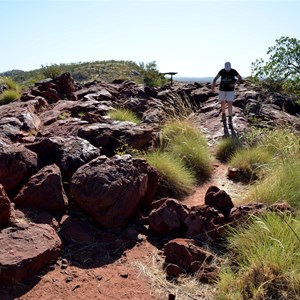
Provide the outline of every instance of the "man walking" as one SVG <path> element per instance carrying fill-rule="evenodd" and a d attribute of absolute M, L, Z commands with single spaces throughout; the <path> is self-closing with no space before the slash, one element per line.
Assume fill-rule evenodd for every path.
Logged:
<path fill-rule="evenodd" d="M 231 68 L 231 64 L 230 62 L 226 62 L 224 68 L 220 70 L 214 79 L 212 83 L 212 91 L 214 92 L 216 82 L 221 76 L 221 82 L 220 82 L 218 99 L 221 104 L 221 110 L 222 114 L 221 121 L 226 124 L 226 115 L 225 111 L 226 107 L 226 103 L 227 101 L 228 109 L 228 121 L 230 126 L 232 126 L 232 106 L 234 99 L 234 92 L 235 84 L 242 81 L 242 77 L 240 75 L 236 70 Z"/>

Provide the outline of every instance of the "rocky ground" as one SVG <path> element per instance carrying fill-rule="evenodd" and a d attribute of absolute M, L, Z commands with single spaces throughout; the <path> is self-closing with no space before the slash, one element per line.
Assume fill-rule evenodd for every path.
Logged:
<path fill-rule="evenodd" d="M 113 153 L 125 144 L 138 149 L 144 149 L 155 145 L 160 125 L 170 118 L 181 116 L 188 118 L 206 135 L 213 155 L 216 142 L 224 136 L 238 138 L 250 125 L 249 119 L 254 117 L 266 124 L 285 124 L 300 128 L 293 103 L 279 95 L 265 95 L 247 83 L 238 87 L 234 109 L 233 128 L 229 128 L 220 122 L 220 113 L 215 94 L 210 91 L 209 86 L 196 84 L 159 90 L 144 88 L 131 82 L 116 82 L 112 83 L 96 82 L 81 86 L 75 85 L 66 73 L 55 80 L 46 80 L 24 94 L 20 101 L 0 107 L 0 165 L 0 208 L 0 246 L 0 300 L 21 299 L 137 299 L 213 299 L 213 284 L 206 284 L 216 276 L 216 268 L 203 262 L 212 260 L 213 254 L 206 251 L 196 243 L 213 243 L 221 236 L 224 223 L 238 221 L 245 212 L 240 204 L 248 189 L 247 185 L 231 181 L 227 176 L 228 166 L 216 160 L 213 164 L 214 170 L 212 176 L 198 186 L 192 195 L 180 200 L 167 198 L 152 200 L 158 183 L 158 174 L 141 160 L 132 160 L 129 156 L 112 157 Z M 107 119 L 106 112 L 114 106 L 122 106 L 135 110 L 144 120 L 144 124 L 135 126 L 126 122 L 119 123 Z M 167 279 L 176 278 L 186 269 L 198 276 L 197 298 L 173 285 L 169 285 Z M 263 206 L 250 206 L 246 210 L 259 209 Z M 37 243 L 37 239 L 42 240 L 42 245 Z M 185 261 L 187 255 L 191 261 Z"/>
<path fill-rule="evenodd" d="M 175 288 L 172 289 L 164 284 L 156 284 L 151 276 L 147 275 L 147 270 L 144 273 L 139 266 L 150 269 L 155 268 L 162 268 L 162 253 L 161 246 L 159 241 L 151 241 L 145 235 L 139 234 L 138 243 L 130 247 L 123 251 L 121 247 L 118 249 L 112 247 L 109 251 L 118 252 L 116 258 L 107 259 L 103 264 L 94 266 L 89 268 L 84 267 L 79 264 L 74 264 L 68 260 L 68 256 L 62 257 L 41 275 L 34 278 L 25 283 L 19 284 L 11 288 L 6 287 L 1 290 L 0 295 L 0 300 L 13 300 L 11 299 L 28 300 L 43 299 L 68 300 L 87 299 L 112 300 L 116 299 L 121 300 L 127 299 L 136 300 L 158 300 L 169 299 L 170 295 L 177 295 L 176 299 L 191 299 L 191 296 L 182 294 Z M 196 187 L 192 194 L 182 199 L 182 203 L 190 207 L 203 204 L 205 195 L 209 186 L 217 186 L 225 190 L 232 198 L 235 204 L 240 203 L 244 194 L 247 190 L 248 186 L 231 180 L 227 177 L 228 166 L 216 160 L 213 165 L 213 173 L 211 178 L 202 184 Z M 100 244 L 95 243 L 78 249 L 78 254 L 82 255 L 84 260 L 92 260 L 94 256 L 99 256 L 98 252 Z M 196 299 L 214 299 L 214 287 L 206 284 L 199 283 L 199 290 L 203 290 Z M 223 127 L 220 123 L 216 123 L 217 130 L 213 133 L 222 136 Z M 86 235 L 83 229 L 78 235 Z M 138 234 L 133 230 L 127 234 Z"/>
<path fill-rule="evenodd" d="M 177 295 L 177 299 L 191 299 L 190 296 L 182 294 L 175 289 L 177 288 L 169 289 L 163 284 L 155 284 L 152 277 L 147 275 L 147 269 L 144 273 L 139 266 L 146 268 L 162 268 L 162 253 L 160 241 L 150 240 L 144 235 L 139 234 L 139 242 L 124 251 L 120 248 L 115 248 L 107 249 L 113 252 L 118 252 L 116 259 L 109 258 L 100 265 L 87 268 L 77 263 L 73 264 L 68 259 L 67 255 L 63 258 L 61 258 L 42 274 L 27 282 L 17 285 L 12 288 L 5 287 L 0 291 L 0 300 L 10 300 L 14 299 L 25 300 L 45 299 L 46 300 L 77 300 L 95 299 L 104 300 L 115 299 L 122 300 L 126 299 L 137 300 L 158 300 L 169 299 L 169 295 Z M 214 185 L 219 186 L 232 196 L 233 200 L 238 202 L 247 189 L 247 187 L 239 183 L 235 183 L 227 178 L 227 170 L 228 166 L 217 161 L 214 165 L 214 171 L 211 179 L 196 188 L 194 193 L 182 200 L 182 203 L 189 207 L 204 204 L 204 196 L 209 186 Z M 94 243 L 77 250 L 84 261 L 92 260 L 94 256 L 102 255 L 98 252 L 102 243 Z M 199 283 L 199 290 L 204 290 L 197 299 L 214 299 L 213 294 L 214 290 L 213 286 L 209 287 L 208 285 Z M 86 235 L 84 231 L 78 234 Z M 128 232 L 129 236 L 133 232 Z"/>

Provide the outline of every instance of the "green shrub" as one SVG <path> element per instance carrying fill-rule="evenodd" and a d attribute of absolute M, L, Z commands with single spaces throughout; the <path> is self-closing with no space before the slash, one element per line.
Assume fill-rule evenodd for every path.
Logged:
<path fill-rule="evenodd" d="M 8 90 L 11 90 L 19 92 L 21 89 L 20 87 L 12 78 L 8 77 L 1 77 L 0 79 L 0 83 L 7 86 Z"/>
<path fill-rule="evenodd" d="M 248 132 L 244 135 L 244 142 L 250 147 L 254 147 L 254 146 L 267 149 L 271 153 L 275 159 L 285 160 L 299 156 L 300 152 L 300 138 L 299 133 L 294 133 L 291 128 L 280 128 L 271 130 L 266 128 L 256 128 L 254 127 Z"/>
<path fill-rule="evenodd" d="M 165 152 L 156 151 L 144 154 L 143 156 L 151 166 L 157 169 L 159 173 L 160 177 L 160 190 L 166 191 L 166 195 L 169 192 L 174 195 L 178 195 L 179 196 L 187 194 L 191 192 L 194 186 L 196 181 L 195 177 L 192 172 L 188 170 L 181 160 L 173 156 L 169 153 Z"/>
<path fill-rule="evenodd" d="M 43 66 L 42 64 L 41 72 L 45 78 L 52 78 L 52 79 L 59 76 L 64 72 L 63 67 L 56 64 L 53 64 L 49 66 Z"/>
<path fill-rule="evenodd" d="M 238 169 L 242 180 L 249 181 L 254 181 L 258 179 L 262 178 L 265 172 L 266 168 L 270 165 L 272 157 L 270 153 L 264 149 L 260 148 L 246 148 L 237 151 L 232 157 L 229 162 L 229 165 Z"/>
<path fill-rule="evenodd" d="M 9 103 L 14 101 L 20 98 L 21 94 L 19 92 L 12 90 L 4 90 L 0 95 L 0 105 L 8 104 Z"/>
<path fill-rule="evenodd" d="M 285 163 L 277 165 L 263 180 L 256 185 L 252 187 L 247 198 L 251 201 L 261 201 L 265 203 L 270 204 L 281 201 L 286 201 L 292 206 L 299 209 L 300 207 L 300 191 L 299 187 L 300 179 L 300 159 L 297 159 L 293 161 L 286 161 Z"/>
<path fill-rule="evenodd" d="M 112 119 L 120 121 L 129 121 L 135 124 L 138 124 L 142 122 L 142 120 L 132 111 L 128 109 L 122 108 L 117 108 L 108 112 L 108 116 Z"/>
<path fill-rule="evenodd" d="M 216 146 L 216 152 L 215 154 L 217 159 L 221 161 L 222 162 L 227 162 L 234 154 L 238 149 L 242 147 L 241 143 L 238 139 L 229 137 L 221 140 Z"/>
<path fill-rule="evenodd" d="M 183 161 L 188 168 L 192 169 L 195 174 L 199 177 L 205 177 L 210 176 L 212 170 L 211 159 L 206 140 L 202 133 L 189 122 L 185 121 L 176 120 L 169 123 L 164 126 L 161 133 L 161 146 L 164 151 L 169 152 L 175 157 Z"/>
<path fill-rule="evenodd" d="M 291 159 L 300 154 L 300 138 L 299 134 L 292 133 L 290 129 L 274 129 L 276 130 L 271 130 L 263 134 L 260 142 L 260 146 L 266 149 L 276 158 L 283 160 Z"/>
<path fill-rule="evenodd" d="M 216 299 L 221 300 L 230 300 L 234 299 L 245 300 L 282 299 L 288 300 L 299 299 L 300 281 L 300 269 L 299 242 L 300 222 L 299 215 L 296 219 L 289 216 L 280 216 L 274 213 L 270 213 L 260 217 L 253 217 L 249 223 L 240 229 L 231 230 L 227 240 L 230 251 L 226 256 L 217 286 L 218 287 Z"/>
<path fill-rule="evenodd" d="M 138 73 L 139 73 L 144 84 L 147 86 L 157 87 L 166 84 L 168 80 L 164 77 L 164 75 L 159 72 L 155 61 L 146 64 L 144 63 L 139 63 Z"/>
<path fill-rule="evenodd" d="M 165 148 L 169 146 L 169 144 L 175 141 L 176 143 L 176 139 L 180 139 L 183 137 L 190 140 L 195 140 L 198 144 L 199 142 L 199 146 L 203 146 L 207 147 L 207 141 L 199 129 L 198 129 L 189 122 L 185 120 L 174 120 L 170 122 L 165 124 L 161 131 L 161 144 L 163 148 Z"/>

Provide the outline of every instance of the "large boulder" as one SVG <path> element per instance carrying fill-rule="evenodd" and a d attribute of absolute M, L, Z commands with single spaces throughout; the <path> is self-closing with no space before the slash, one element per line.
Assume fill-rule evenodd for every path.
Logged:
<path fill-rule="evenodd" d="M 29 277 L 40 273 L 43 269 L 46 266 L 57 259 L 60 254 L 62 244 L 60 239 L 53 228 L 45 224 L 37 224 L 32 223 L 28 224 L 19 224 L 18 226 L 5 228 L 0 233 L 0 270 L 0 283 L 8 283 L 21 282 Z"/>
<path fill-rule="evenodd" d="M 27 149 L 23 146 L 14 144 L 12 145 L 8 145 L 0 140 L 0 184 L 2 184 L 6 192 L 10 192 L 17 188 L 21 184 L 27 180 L 37 169 L 37 154 Z"/>
<path fill-rule="evenodd" d="M 55 164 L 60 168 L 63 178 L 70 179 L 71 177 L 78 168 L 96 157 L 100 155 L 100 150 L 91 144 L 87 141 L 81 138 L 72 136 L 68 137 L 58 137 L 55 136 L 47 138 L 42 138 L 36 142 L 29 145 L 27 147 L 38 154 L 39 161 L 42 166 L 53 164 Z"/>
<path fill-rule="evenodd" d="M 140 150 L 144 150 L 148 148 L 153 140 L 153 128 L 147 125 L 141 124 L 136 125 L 131 122 L 125 121 L 124 122 L 118 121 L 112 121 L 109 123 L 99 123 L 82 126 L 78 131 L 78 136 L 89 141 L 92 144 L 97 147 L 101 147 L 101 154 L 108 156 L 113 156 L 117 150 L 123 146 L 129 147 Z"/>
<path fill-rule="evenodd" d="M 138 207 L 150 202 L 157 187 L 158 183 L 158 175 L 156 171 L 148 165 L 146 161 L 142 159 L 135 159 L 128 155 L 115 156 L 110 159 L 104 156 L 100 156 L 78 169 L 72 177 L 70 185 L 70 190 L 75 202 L 105 228 L 124 226 L 128 221 L 137 211 Z"/>
<path fill-rule="evenodd" d="M 36 174 L 31 177 L 28 183 L 24 186 L 13 200 L 13 201 L 17 206 L 26 207 L 39 208 L 44 209 L 48 211 L 56 211 L 65 209 L 68 202 L 67 196 L 66 195 L 62 184 L 62 180 L 60 170 L 56 165 L 51 165 L 43 168 Z"/>

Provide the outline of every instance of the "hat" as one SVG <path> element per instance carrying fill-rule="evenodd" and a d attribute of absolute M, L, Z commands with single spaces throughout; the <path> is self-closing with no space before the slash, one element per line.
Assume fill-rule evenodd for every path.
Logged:
<path fill-rule="evenodd" d="M 226 71 L 230 71 L 231 69 L 231 63 L 230 62 L 226 62 L 225 65 L 225 69 Z"/>

